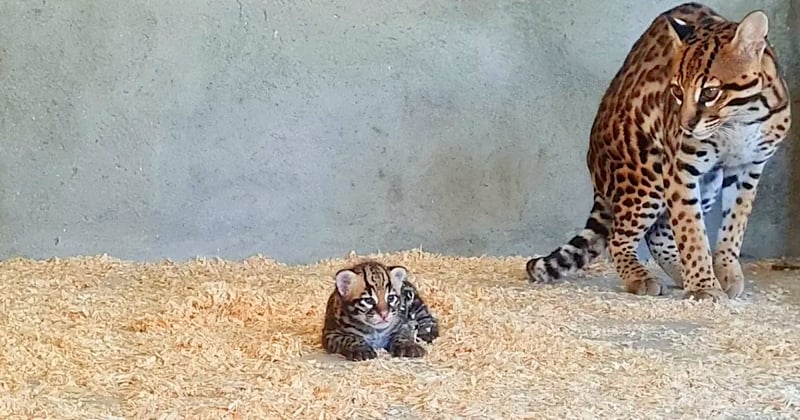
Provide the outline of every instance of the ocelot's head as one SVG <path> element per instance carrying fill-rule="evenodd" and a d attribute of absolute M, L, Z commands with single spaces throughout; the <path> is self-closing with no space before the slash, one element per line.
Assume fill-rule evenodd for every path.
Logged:
<path fill-rule="evenodd" d="M 680 110 L 680 128 L 684 134 L 700 139 L 708 138 L 716 132 L 718 128 L 732 122 L 745 120 L 760 109 L 753 106 L 762 90 L 764 81 L 762 60 L 767 45 L 768 19 L 762 11 L 754 11 L 743 18 L 741 22 L 727 22 L 718 17 L 708 16 L 691 25 L 679 19 L 669 18 L 671 35 L 676 46 L 675 66 L 669 92 Z"/>
<path fill-rule="evenodd" d="M 408 274 L 406 268 L 399 266 L 388 267 L 373 261 L 368 261 L 356 265 L 350 268 L 338 271 L 335 276 L 336 290 L 340 297 L 342 308 L 351 320 L 379 329 L 389 327 L 398 315 L 401 302 L 401 289 Z"/>

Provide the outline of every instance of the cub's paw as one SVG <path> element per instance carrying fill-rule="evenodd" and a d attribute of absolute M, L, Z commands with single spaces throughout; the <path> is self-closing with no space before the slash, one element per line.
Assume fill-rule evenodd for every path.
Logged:
<path fill-rule="evenodd" d="M 361 361 L 373 359 L 377 357 L 377 354 L 375 350 L 367 346 L 357 346 L 348 349 L 343 352 L 343 354 L 348 360 L 355 361 Z"/>
<path fill-rule="evenodd" d="M 397 343 L 391 348 L 391 352 L 392 356 L 396 357 L 400 357 L 417 358 L 422 357 L 426 355 L 426 351 L 423 347 L 418 344 L 411 342 L 400 342 L 402 343 Z"/>
<path fill-rule="evenodd" d="M 736 258 L 725 255 L 714 255 L 714 272 L 722 288 L 730 299 L 735 299 L 741 296 L 744 290 L 744 276 L 740 262 Z"/>
<path fill-rule="evenodd" d="M 723 303 L 729 300 L 728 295 L 721 289 L 713 288 L 715 289 L 706 289 L 692 290 L 688 291 L 684 294 L 684 298 L 688 300 L 705 301 L 710 301 L 716 303 Z"/>

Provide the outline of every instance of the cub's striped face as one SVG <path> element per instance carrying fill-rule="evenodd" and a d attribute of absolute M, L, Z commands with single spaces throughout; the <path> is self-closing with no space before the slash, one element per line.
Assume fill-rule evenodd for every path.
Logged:
<path fill-rule="evenodd" d="M 344 309 L 352 319 L 377 329 L 382 329 L 390 326 L 398 315 L 401 299 L 400 293 L 403 282 L 407 276 L 407 270 L 403 267 L 396 266 L 387 268 L 377 263 L 365 263 L 353 268 L 339 271 L 336 275 L 336 284 Z"/>
<path fill-rule="evenodd" d="M 699 139 L 706 139 L 727 123 L 743 120 L 749 120 L 749 116 L 759 111 L 760 93 L 763 87 L 761 62 L 765 47 L 768 23 L 765 14 L 757 11 L 746 16 L 739 25 L 709 20 L 701 21 L 697 28 L 680 27 L 680 22 L 673 22 L 672 27 L 675 32 L 680 60 L 669 89 L 670 95 L 680 109 L 680 128 L 683 134 Z"/>

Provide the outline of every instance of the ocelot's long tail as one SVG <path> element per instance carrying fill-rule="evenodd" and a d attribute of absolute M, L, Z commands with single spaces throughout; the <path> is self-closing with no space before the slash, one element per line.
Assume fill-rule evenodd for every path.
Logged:
<path fill-rule="evenodd" d="M 603 252 L 606 247 L 611 230 L 612 220 L 611 216 L 601 197 L 595 194 L 593 207 L 583 230 L 575 236 L 567 243 L 557 248 L 546 256 L 537 256 L 527 261 L 526 268 L 531 283 L 550 283 L 576 272 L 588 264 Z"/>

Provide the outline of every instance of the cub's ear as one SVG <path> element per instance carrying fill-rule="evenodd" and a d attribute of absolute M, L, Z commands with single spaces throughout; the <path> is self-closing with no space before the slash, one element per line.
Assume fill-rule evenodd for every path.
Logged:
<path fill-rule="evenodd" d="M 690 36 L 694 31 L 694 26 L 688 24 L 684 21 L 680 19 L 668 16 L 667 15 L 667 19 L 670 25 L 670 30 L 677 44 L 682 44 L 684 40 Z"/>
<path fill-rule="evenodd" d="M 403 283 L 407 278 L 408 272 L 406 268 L 401 266 L 393 266 L 389 268 L 390 277 L 390 281 L 394 289 L 398 292 L 402 289 Z"/>
<path fill-rule="evenodd" d="M 358 277 L 356 273 L 348 269 L 344 269 L 337 272 L 335 278 L 336 287 L 338 292 L 340 296 L 344 297 L 348 297 L 352 292 L 357 281 Z"/>
<path fill-rule="evenodd" d="M 768 27 L 769 25 L 768 18 L 764 12 L 756 10 L 746 15 L 738 25 L 733 42 L 741 51 L 756 56 L 760 56 L 763 52 L 766 46 L 766 37 L 768 33 Z"/>

